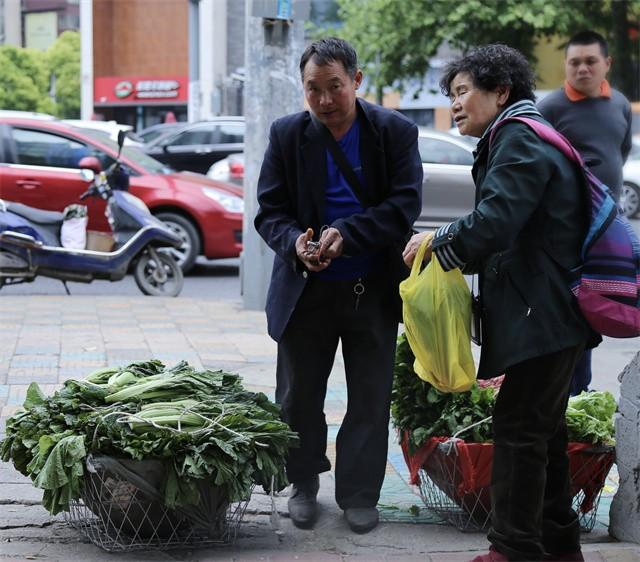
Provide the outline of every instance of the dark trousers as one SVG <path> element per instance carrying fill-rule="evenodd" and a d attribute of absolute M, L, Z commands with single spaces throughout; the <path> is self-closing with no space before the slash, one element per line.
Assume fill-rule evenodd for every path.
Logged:
<path fill-rule="evenodd" d="M 329 470 L 331 466 L 326 454 L 327 430 L 324 407 L 328 378 L 333 365 L 338 342 L 341 342 L 347 382 L 347 410 L 338 434 L 336 443 L 335 492 L 337 503 L 342 508 L 376 506 L 386 469 L 390 399 L 395 349 L 398 328 L 393 299 L 387 283 L 370 279 L 364 279 L 365 290 L 357 304 L 353 281 L 330 281 L 311 279 L 302 294 L 278 347 L 276 400 L 281 406 L 283 419 L 300 435 L 300 447 L 291 449 L 287 465 L 288 478 L 292 482 L 298 482 L 321 472 Z"/>
<path fill-rule="evenodd" d="M 497 398 L 493 416 L 494 452 L 491 493 L 493 514 L 489 539 L 497 550 L 512 560 L 542 561 L 545 552 L 558 555 L 579 551 L 579 522 L 576 513 L 572 510 L 569 483 L 565 414 L 573 369 L 583 350 L 582 345 L 523 362 L 508 369 Z"/>
<path fill-rule="evenodd" d="M 592 361 L 592 349 L 586 349 L 580 358 L 574 370 L 572 379 L 570 395 L 575 396 L 584 391 L 588 391 L 589 384 L 591 383 L 592 377 L 591 365 Z"/>

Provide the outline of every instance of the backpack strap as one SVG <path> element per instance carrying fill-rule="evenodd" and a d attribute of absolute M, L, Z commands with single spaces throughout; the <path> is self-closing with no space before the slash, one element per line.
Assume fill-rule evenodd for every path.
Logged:
<path fill-rule="evenodd" d="M 497 127 L 508 121 L 519 121 L 524 123 L 531 127 L 539 137 L 555 147 L 566 156 L 569 160 L 573 161 L 581 167 L 587 179 L 590 184 L 602 184 L 601 180 L 596 177 L 591 170 L 585 163 L 582 157 L 567 138 L 554 128 L 534 119 L 525 117 L 510 117 L 498 123 L 490 133 L 490 139 L 489 143 L 491 143 Z"/>
<path fill-rule="evenodd" d="M 517 121 L 527 124 L 543 140 L 557 149 L 579 167 L 586 180 L 590 199 L 589 224 L 589 229 L 582 248 L 583 259 L 587 252 L 618 214 L 617 206 L 608 189 L 593 173 L 584 162 L 581 156 L 566 137 L 552 127 L 546 124 L 531 118 L 513 116 L 498 122 L 490 132 L 489 143 L 489 150 L 497 128 L 510 121 Z M 597 206 L 597 216 L 591 216 L 594 202 Z"/>
<path fill-rule="evenodd" d="M 542 139 L 555 147 L 569 159 L 575 162 L 586 171 L 590 173 L 581 156 L 565 136 L 552 127 L 541 122 L 531 118 L 514 116 L 515 117 L 509 117 L 498 122 L 493 128 L 490 133 L 489 146 L 492 144 L 495 133 L 499 127 L 508 122 L 518 121 L 527 124 Z"/>

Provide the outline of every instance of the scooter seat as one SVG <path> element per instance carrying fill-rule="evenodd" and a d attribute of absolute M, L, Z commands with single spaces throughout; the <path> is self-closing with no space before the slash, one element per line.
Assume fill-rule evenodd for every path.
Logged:
<path fill-rule="evenodd" d="M 44 225 L 51 224 L 58 224 L 63 222 L 64 216 L 62 212 L 48 211 L 34 208 L 20 203 L 12 202 L 6 202 L 8 210 L 29 220 L 35 223 Z"/>

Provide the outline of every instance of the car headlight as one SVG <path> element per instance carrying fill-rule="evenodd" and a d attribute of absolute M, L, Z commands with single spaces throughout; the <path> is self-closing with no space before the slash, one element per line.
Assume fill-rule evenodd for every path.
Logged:
<path fill-rule="evenodd" d="M 220 204 L 226 211 L 230 212 L 243 213 L 244 211 L 244 202 L 242 198 L 237 196 L 220 191 L 210 188 L 203 188 L 202 190 L 204 195 Z"/>

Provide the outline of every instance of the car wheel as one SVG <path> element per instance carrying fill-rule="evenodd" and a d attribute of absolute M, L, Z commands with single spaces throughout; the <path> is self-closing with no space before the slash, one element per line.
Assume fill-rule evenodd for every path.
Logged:
<path fill-rule="evenodd" d="M 188 273 L 193 267 L 196 259 L 200 252 L 200 241 L 198 233 L 195 227 L 191 221 L 179 214 L 168 212 L 161 212 L 155 216 L 167 225 L 182 241 L 181 247 L 175 248 L 167 248 L 163 250 L 172 255 L 184 273 Z"/>
<path fill-rule="evenodd" d="M 637 217 L 640 213 L 640 187 L 634 184 L 628 183 L 624 183 L 622 190 L 621 203 L 623 209 L 626 216 L 630 218 Z"/>

